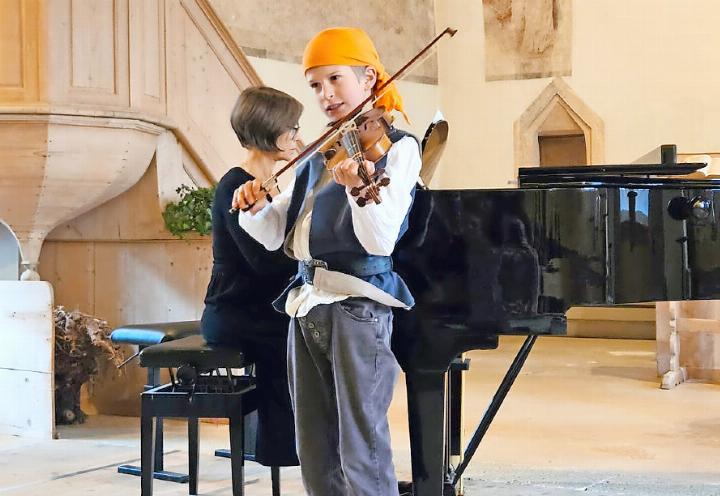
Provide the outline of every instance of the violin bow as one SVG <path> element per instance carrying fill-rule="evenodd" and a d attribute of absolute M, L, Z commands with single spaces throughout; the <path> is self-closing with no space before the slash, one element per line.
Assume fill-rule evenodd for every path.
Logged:
<path fill-rule="evenodd" d="M 458 30 L 447 27 L 444 31 L 439 34 L 409 61 L 403 66 L 385 82 L 377 88 L 365 99 L 345 116 L 332 124 L 322 135 L 310 144 L 294 158 L 263 182 L 260 190 L 269 195 L 269 191 L 277 182 L 277 178 L 296 164 L 307 157 L 321 146 L 335 133 L 339 130 L 341 126 L 353 118 L 370 102 L 374 102 L 388 90 L 391 84 L 405 75 L 409 69 L 429 51 L 440 39 L 446 35 L 453 37 Z M 253 205 L 251 205 L 242 211 L 250 210 Z M 233 213 L 235 209 L 229 211 Z"/>

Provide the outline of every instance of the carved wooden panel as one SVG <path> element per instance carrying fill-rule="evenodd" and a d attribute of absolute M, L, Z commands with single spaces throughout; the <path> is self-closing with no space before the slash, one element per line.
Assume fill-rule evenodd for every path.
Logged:
<path fill-rule="evenodd" d="M 59 222 L 70 220 L 85 211 L 89 210 L 126 190 L 130 184 L 136 183 L 148 167 L 154 151 L 156 136 L 153 132 L 155 128 L 148 128 L 148 133 L 125 129 L 115 129 L 98 125 L 89 120 L 84 127 L 78 118 L 76 125 L 54 126 L 50 128 L 48 143 L 48 158 L 43 187 L 45 193 L 37 202 L 38 215 L 45 209 L 53 209 L 52 217 L 60 217 Z M 83 209 L 78 209 L 79 204 L 84 204 Z"/>
<path fill-rule="evenodd" d="M 41 196 L 44 178 L 47 150 L 48 126 L 46 122 L 26 122 L 20 119 L 12 120 L 8 117 L 0 120 L 0 216 L 13 230 L 16 236 L 21 239 L 31 237 L 36 214 L 36 201 L 31 201 Z"/>
<path fill-rule="evenodd" d="M 70 26 L 71 42 L 70 48 L 71 74 L 71 87 L 91 89 L 114 94 L 116 90 L 115 51 L 116 35 L 114 27 L 115 19 L 115 2 L 111 0 L 94 1 L 90 0 L 71 0 Z"/>
<path fill-rule="evenodd" d="M 48 240 L 93 240 L 114 241 L 176 239 L 166 230 L 157 198 L 158 190 L 158 180 L 154 158 L 147 170 L 139 181 L 125 192 L 95 208 L 55 228 L 48 236 Z"/>
<path fill-rule="evenodd" d="M 106 320 L 114 327 L 122 324 L 190 320 L 198 320 L 204 307 L 203 301 L 210 276 L 212 262 L 211 241 L 207 238 L 199 240 L 142 241 L 138 242 L 47 241 L 43 247 L 40 266 L 41 277 L 53 285 L 56 304 L 89 313 Z M 100 413 L 138 415 L 138 395 L 142 390 L 146 373 L 133 362 L 126 369 L 121 377 L 114 371 L 100 374 L 100 380 L 93 392 L 93 401 Z"/>
<path fill-rule="evenodd" d="M 54 286 L 56 304 L 89 313 L 107 321 L 112 327 L 133 323 L 193 320 L 200 318 L 212 264 L 212 249 L 210 240 L 206 238 L 199 240 L 187 240 L 145 241 L 137 242 L 49 241 L 43 246 L 40 268 L 42 278 Z"/>
<path fill-rule="evenodd" d="M 0 87 L 7 88 L 17 88 L 23 86 L 23 52 L 22 54 L 23 21 L 22 2 L 19 0 L 0 0 L 0 10 L 3 14 L 0 18 L 0 32 L 2 35 L 0 38 L 0 58 L 3 70 L 0 73 Z"/>
<path fill-rule="evenodd" d="M 187 123 L 196 133 L 201 134 L 212 144 L 215 150 L 226 163 L 240 152 L 240 146 L 229 122 L 231 110 L 241 90 L 229 76 L 227 72 L 213 54 L 210 47 L 201 34 L 190 21 L 186 19 L 185 70 L 184 74 Z"/>
<path fill-rule="evenodd" d="M 41 279 L 52 284 L 57 306 L 61 305 L 70 310 L 78 310 L 91 315 L 95 315 L 95 269 L 94 265 L 95 253 L 95 243 L 87 242 L 62 242 L 46 241 L 43 245 L 41 253 L 39 269 Z M 98 289 L 102 292 L 102 284 Z"/>
<path fill-rule="evenodd" d="M 196 242 L 186 241 L 171 241 L 147 243 L 95 243 L 94 272 L 95 291 L 94 296 L 95 314 L 113 325 L 132 323 L 178 321 L 199 319 L 204 307 L 203 301 L 207 287 L 212 259 L 210 241 L 205 240 Z M 63 296 L 58 294 L 58 302 Z"/>
<path fill-rule="evenodd" d="M 131 105 L 134 110 L 160 115 L 166 114 L 165 70 L 165 0 L 129 0 L 130 76 Z"/>
<path fill-rule="evenodd" d="M 242 89 L 253 83 L 238 65 L 230 52 L 223 45 L 208 18 L 195 1 L 168 2 L 167 24 L 168 62 L 168 100 L 174 103 L 168 107 L 168 114 L 176 124 L 180 141 L 192 143 L 193 152 L 205 166 L 216 181 L 233 165 L 241 161 L 245 154 L 229 124 L 230 113 L 236 99 Z"/>
<path fill-rule="evenodd" d="M 84 103 L 104 107 L 129 107 L 128 40 L 128 0 L 56 0 L 48 3 L 48 19 L 65 19 L 67 22 L 49 22 L 48 29 L 50 38 L 49 49 L 51 53 L 49 63 L 50 70 L 49 89 L 52 99 L 58 103 Z"/>
<path fill-rule="evenodd" d="M 13 229 L 19 240 L 24 261 L 34 263 L 37 259 L 43 239 L 51 229 L 101 204 L 125 191 L 142 177 L 152 158 L 161 128 L 139 121 L 124 119 L 100 119 L 76 116 L 4 116 L 0 114 L 0 145 L 4 142 L 8 145 L 0 148 L 0 169 L 0 201 L 0 217 Z"/>
<path fill-rule="evenodd" d="M 0 0 L 0 101 L 8 103 L 37 101 L 39 95 L 38 80 L 39 54 L 38 49 L 38 36 L 39 8 L 37 0 Z"/>

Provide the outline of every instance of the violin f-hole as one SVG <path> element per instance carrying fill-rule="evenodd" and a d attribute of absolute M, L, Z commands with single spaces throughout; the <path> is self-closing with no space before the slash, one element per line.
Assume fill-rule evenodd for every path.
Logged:
<path fill-rule="evenodd" d="M 338 152 L 338 150 L 334 148 L 330 148 L 324 151 L 323 150 L 323 155 L 326 161 L 328 161 L 332 159 Z"/>

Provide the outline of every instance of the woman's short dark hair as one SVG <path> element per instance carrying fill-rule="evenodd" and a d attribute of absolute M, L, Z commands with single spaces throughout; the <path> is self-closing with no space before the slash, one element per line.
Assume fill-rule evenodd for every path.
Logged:
<path fill-rule="evenodd" d="M 296 126 L 303 109 L 302 104 L 290 95 L 270 87 L 249 87 L 242 92 L 235 103 L 231 116 L 231 125 L 243 147 L 253 147 L 267 152 L 278 151 L 276 143 L 279 136 Z"/>

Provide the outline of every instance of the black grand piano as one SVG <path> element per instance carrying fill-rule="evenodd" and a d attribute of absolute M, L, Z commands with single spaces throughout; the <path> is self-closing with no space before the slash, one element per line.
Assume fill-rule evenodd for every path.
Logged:
<path fill-rule="evenodd" d="M 521 169 L 518 188 L 487 190 L 418 190 L 410 219 L 410 230 L 399 244 L 394 257 L 395 267 L 411 288 L 417 303 L 413 310 L 396 312 L 393 348 L 406 375 L 414 496 L 437 496 L 454 494 L 454 487 L 521 368 L 538 335 L 564 335 L 566 328 L 565 312 L 572 306 L 615 305 L 635 302 L 720 299 L 720 180 L 692 180 L 674 176 L 694 171 L 706 164 L 643 165 Z M 465 458 L 459 467 L 449 466 L 445 374 L 458 355 L 468 350 L 497 348 L 499 334 L 528 335 L 465 452 Z"/>

